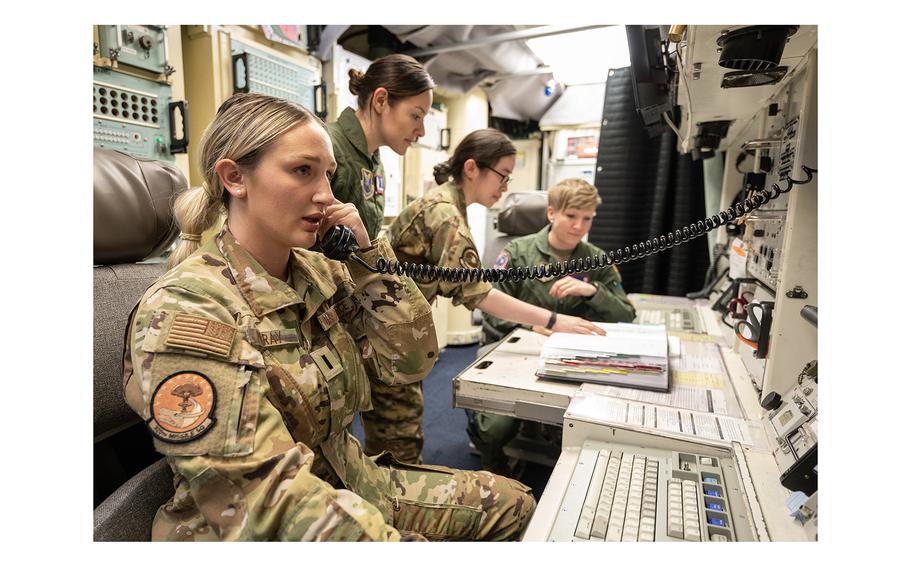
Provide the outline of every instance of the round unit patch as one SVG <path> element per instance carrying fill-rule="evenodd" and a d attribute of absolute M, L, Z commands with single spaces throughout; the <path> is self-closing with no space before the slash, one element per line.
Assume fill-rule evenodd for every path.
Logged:
<path fill-rule="evenodd" d="M 150 404 L 151 417 L 148 422 L 148 426 L 154 436 L 165 442 L 174 443 L 185 443 L 200 437 L 211 429 L 216 420 L 212 417 L 216 403 L 216 395 L 212 382 L 204 375 L 196 371 L 179 371 L 166 378 L 156 389 Z"/>
<path fill-rule="evenodd" d="M 480 267 L 480 261 L 479 256 L 476 250 L 472 247 L 466 247 L 463 252 L 460 261 L 462 267 L 471 269 Z"/>

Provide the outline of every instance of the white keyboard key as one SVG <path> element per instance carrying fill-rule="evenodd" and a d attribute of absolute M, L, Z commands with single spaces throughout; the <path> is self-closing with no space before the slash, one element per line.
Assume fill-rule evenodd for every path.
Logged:
<path fill-rule="evenodd" d="M 590 480 L 581 513 L 576 527 L 575 536 L 582 539 L 589 539 L 591 535 L 591 529 L 601 491 L 608 460 L 609 460 L 609 453 L 601 451 L 598 455 L 595 465 L 594 472 Z"/>
<path fill-rule="evenodd" d="M 609 476 L 604 481 L 599 501 L 597 507 L 594 521 L 592 525 L 591 538 L 604 539 L 605 537 L 607 528 L 613 504 L 616 480 L 615 475 L 611 480 Z M 620 461 L 615 453 L 610 459 L 610 463 L 617 463 Z"/>
<path fill-rule="evenodd" d="M 613 522 L 616 520 L 612 517 L 605 537 L 605 541 L 612 542 L 616 542 L 621 540 L 622 532 L 622 522 Z"/>
<path fill-rule="evenodd" d="M 684 531 L 682 523 L 668 522 L 668 535 L 672 537 L 679 538 L 684 538 Z"/>

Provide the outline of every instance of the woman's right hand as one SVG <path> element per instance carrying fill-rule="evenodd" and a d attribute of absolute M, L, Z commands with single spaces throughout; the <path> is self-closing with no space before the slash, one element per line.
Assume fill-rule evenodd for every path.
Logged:
<path fill-rule="evenodd" d="M 326 232 L 332 227 L 339 225 L 347 226 L 353 232 L 358 245 L 362 248 L 368 248 L 370 245 L 370 240 L 368 234 L 358 211 L 354 205 L 349 203 L 345 203 L 335 199 L 333 204 L 328 206 L 325 210 L 319 233 L 320 240 L 324 237 Z"/>
<path fill-rule="evenodd" d="M 606 331 L 589 321 L 582 318 L 562 314 L 558 314 L 552 330 L 556 332 L 562 332 L 593 335 L 605 335 Z"/>

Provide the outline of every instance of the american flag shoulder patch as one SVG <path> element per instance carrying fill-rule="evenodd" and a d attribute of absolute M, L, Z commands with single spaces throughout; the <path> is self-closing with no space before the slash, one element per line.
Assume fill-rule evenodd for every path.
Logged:
<path fill-rule="evenodd" d="M 184 349 L 199 351 L 225 357 L 229 355 L 234 341 L 236 330 L 233 326 L 205 318 L 182 313 L 177 313 L 165 340 L 167 345 Z"/>

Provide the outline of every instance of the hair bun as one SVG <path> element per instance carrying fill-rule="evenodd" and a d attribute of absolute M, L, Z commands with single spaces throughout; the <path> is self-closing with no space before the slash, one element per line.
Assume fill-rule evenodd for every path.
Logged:
<path fill-rule="evenodd" d="M 351 69 L 348 71 L 349 79 L 349 89 L 352 94 L 357 95 L 359 94 L 365 73 L 356 69 Z"/>
<path fill-rule="evenodd" d="M 433 169 L 434 179 L 438 185 L 442 185 L 447 182 L 451 174 L 451 160 L 447 160 L 447 161 L 436 164 Z"/>

